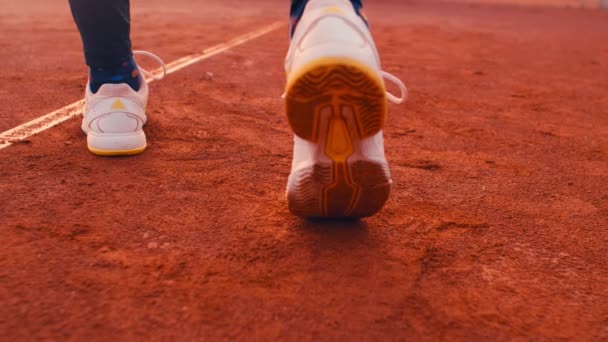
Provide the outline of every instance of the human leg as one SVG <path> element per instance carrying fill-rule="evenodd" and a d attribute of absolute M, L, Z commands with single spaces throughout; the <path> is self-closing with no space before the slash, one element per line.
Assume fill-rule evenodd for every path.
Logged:
<path fill-rule="evenodd" d="M 141 79 L 135 62 L 132 56 L 130 34 L 130 7 L 129 0 L 69 0 L 73 16 L 81 35 L 86 63 L 89 67 L 89 86 L 94 94 L 104 84 L 114 84 L 125 83 L 135 90 L 139 90 Z"/>
<path fill-rule="evenodd" d="M 290 13 L 290 19 L 291 17 L 290 26 L 290 34 L 293 34 L 293 32 L 297 23 L 300 19 L 309 0 L 291 0 Z M 362 3 L 361 0 L 351 0 L 351 4 L 353 5 L 355 12 L 361 16 Z"/>
<path fill-rule="evenodd" d="M 129 0 L 69 0 L 73 16 L 81 34 L 86 62 L 89 67 L 89 81 L 85 91 L 85 104 L 83 111 L 82 129 L 87 135 L 88 149 L 94 154 L 108 156 L 137 154 L 143 152 L 147 145 L 146 137 L 143 128 L 147 120 L 145 112 L 148 96 L 148 87 L 133 57 L 130 36 L 130 15 Z"/>

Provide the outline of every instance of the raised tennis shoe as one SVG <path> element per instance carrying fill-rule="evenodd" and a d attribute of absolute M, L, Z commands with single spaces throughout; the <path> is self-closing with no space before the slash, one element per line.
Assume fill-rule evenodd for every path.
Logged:
<path fill-rule="evenodd" d="M 289 210 L 296 215 L 303 217 L 361 218 L 371 216 L 380 210 L 388 199 L 392 183 L 389 167 L 385 157 L 382 132 L 387 116 L 387 100 L 401 104 L 407 99 L 407 89 L 399 79 L 381 70 L 379 55 L 366 23 L 355 11 L 348 0 L 310 0 L 295 30 L 285 63 L 287 82 L 284 96 L 288 121 L 295 135 L 292 169 L 287 183 L 287 197 Z M 401 92 L 400 98 L 386 91 L 384 79 L 390 80 L 398 86 Z"/>

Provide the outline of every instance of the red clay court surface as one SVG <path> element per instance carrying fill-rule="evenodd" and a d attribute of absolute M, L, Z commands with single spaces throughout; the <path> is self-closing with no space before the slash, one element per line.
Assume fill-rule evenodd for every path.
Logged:
<path fill-rule="evenodd" d="M 147 131 L 151 146 L 143 155 L 130 158 L 98 158 L 89 153 L 77 118 L 0 151 L 0 334 L 3 340 L 48 339 L 70 340 L 163 339 L 410 340 L 607 340 L 608 332 L 608 12 L 593 10 L 459 4 L 428 1 L 368 0 L 367 10 L 386 70 L 400 76 L 411 89 L 410 101 L 404 106 L 392 106 L 385 138 L 395 184 L 391 199 L 379 215 L 359 222 L 307 221 L 289 215 L 283 194 L 291 159 L 291 138 L 280 97 L 284 82 L 282 63 L 287 47 L 287 26 L 192 66 L 152 85 Z M 0 132 L 81 99 L 86 78 L 79 39 L 65 1 L 26 0 L 5 5 L 0 16 Z M 264 0 L 250 8 L 239 1 L 133 1 L 134 48 L 152 50 L 168 62 L 285 18 L 288 2 Z"/>

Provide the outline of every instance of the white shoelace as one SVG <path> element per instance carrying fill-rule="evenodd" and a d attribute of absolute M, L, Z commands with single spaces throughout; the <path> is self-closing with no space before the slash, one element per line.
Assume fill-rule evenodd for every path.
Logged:
<path fill-rule="evenodd" d="M 391 93 L 387 91 L 386 93 L 387 99 L 396 104 L 402 104 L 407 100 L 408 96 L 408 91 L 404 83 L 400 79 L 393 75 L 385 71 L 381 71 L 381 75 L 387 80 L 392 82 L 399 87 L 401 93 L 401 97 L 397 97 Z"/>
<path fill-rule="evenodd" d="M 166 66 L 164 62 L 161 58 L 154 54 L 146 51 L 136 50 L 137 51 L 133 51 L 133 55 L 140 55 L 148 57 L 154 60 L 160 64 L 161 66 L 162 71 L 162 75 L 161 76 L 157 76 L 159 70 L 156 70 L 156 72 L 151 72 L 144 69 L 139 66 L 138 66 L 142 73 L 148 78 L 150 78 L 157 81 L 161 80 L 167 75 L 167 71 Z"/>

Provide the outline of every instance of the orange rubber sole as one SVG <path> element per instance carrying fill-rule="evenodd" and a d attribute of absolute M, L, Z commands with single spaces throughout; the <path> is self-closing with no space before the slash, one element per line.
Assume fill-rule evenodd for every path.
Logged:
<path fill-rule="evenodd" d="M 94 148 L 90 146 L 88 146 L 88 150 L 92 153 L 98 156 L 125 156 L 141 154 L 142 153 L 146 150 L 147 146 L 144 146 L 139 148 L 127 150 L 106 150 Z"/>

